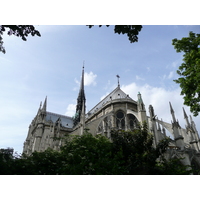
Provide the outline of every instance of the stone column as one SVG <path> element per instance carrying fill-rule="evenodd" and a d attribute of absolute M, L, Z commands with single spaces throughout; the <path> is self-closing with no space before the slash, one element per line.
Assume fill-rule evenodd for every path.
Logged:
<path fill-rule="evenodd" d="M 127 114 L 125 114 L 125 131 L 129 130 L 128 129 L 128 125 Z"/>
<path fill-rule="evenodd" d="M 102 135 L 106 136 L 105 135 L 105 130 L 106 132 L 105 127 L 105 123 L 103 119 L 102 122 Z"/>
<path fill-rule="evenodd" d="M 112 128 L 116 127 L 115 122 L 115 118 L 113 113 L 111 116 L 111 128 Z"/>

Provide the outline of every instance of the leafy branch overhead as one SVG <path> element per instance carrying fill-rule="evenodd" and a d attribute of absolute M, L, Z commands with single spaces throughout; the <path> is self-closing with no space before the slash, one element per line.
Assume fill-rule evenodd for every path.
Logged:
<path fill-rule="evenodd" d="M 183 52 L 183 62 L 177 71 L 177 72 L 180 77 L 176 80 L 173 80 L 177 83 L 180 84 L 181 90 L 181 95 L 184 95 L 183 100 L 184 98 L 184 104 L 190 107 L 190 111 L 192 112 L 194 116 L 197 116 L 200 111 L 200 34 L 196 34 L 192 32 L 190 32 L 188 37 L 185 37 L 179 40 L 178 39 L 174 39 L 173 38 L 172 43 L 177 52 Z"/>
<path fill-rule="evenodd" d="M 26 41 L 28 36 L 29 35 L 36 36 L 34 35 L 41 36 L 39 31 L 35 29 L 36 28 L 32 25 L 0 25 L 0 51 L 4 53 L 6 52 L 5 49 L 5 47 L 3 45 L 3 40 L 2 36 L 4 32 L 8 32 L 7 33 L 9 36 L 14 35 L 18 37 L 21 37 L 22 39 L 22 40 Z"/>
<path fill-rule="evenodd" d="M 115 25 L 114 28 L 114 33 L 123 34 L 127 34 L 128 38 L 130 42 L 131 43 L 138 42 L 138 37 L 140 30 L 141 32 L 142 26 L 143 25 Z M 95 25 L 86 25 L 90 27 L 88 28 L 91 28 Z M 100 28 L 103 25 L 99 25 Z M 108 27 L 111 25 L 105 25 Z"/>

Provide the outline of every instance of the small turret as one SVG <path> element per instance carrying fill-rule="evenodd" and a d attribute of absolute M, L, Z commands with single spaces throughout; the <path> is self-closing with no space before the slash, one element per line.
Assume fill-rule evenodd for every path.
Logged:
<path fill-rule="evenodd" d="M 191 126 L 195 133 L 196 132 L 198 135 L 198 131 L 197 131 L 195 122 L 193 120 L 191 114 L 190 117 Z"/>
<path fill-rule="evenodd" d="M 183 110 L 184 118 L 186 121 L 186 128 L 190 128 L 191 126 L 191 124 L 189 122 L 188 117 L 186 113 L 184 107 Z"/>
<path fill-rule="evenodd" d="M 40 102 L 40 105 L 38 109 L 36 117 L 39 116 L 40 112 L 41 112 L 42 102 Z"/>
<path fill-rule="evenodd" d="M 158 116 L 157 118 L 158 126 L 157 130 L 161 132 L 161 127 L 159 122 L 158 121 Z"/>
<path fill-rule="evenodd" d="M 156 115 L 154 113 L 154 109 L 152 105 L 149 105 L 149 110 L 151 122 L 153 120 L 155 120 Z"/>
<path fill-rule="evenodd" d="M 146 111 L 145 106 L 143 102 L 142 97 L 139 91 L 138 93 L 138 102 L 137 100 L 138 108 L 138 113 L 140 120 L 141 124 L 142 123 L 145 121 L 147 121 Z"/>
<path fill-rule="evenodd" d="M 176 122 L 174 111 L 172 107 L 171 102 L 169 102 L 170 106 L 170 111 L 172 116 L 173 122 L 173 123 Z"/>
<path fill-rule="evenodd" d="M 43 122 L 45 119 L 47 108 L 47 96 L 46 96 L 43 106 L 41 110 L 41 115 Z"/>
<path fill-rule="evenodd" d="M 163 124 L 163 120 L 161 118 L 162 130 L 164 138 L 166 138 L 166 131 Z"/>
<path fill-rule="evenodd" d="M 139 91 L 138 93 L 138 105 L 139 111 L 146 111 L 145 108 L 145 106 L 143 102 L 142 97 Z"/>
<path fill-rule="evenodd" d="M 156 122 L 157 120 L 157 127 L 156 125 L 157 129 L 156 131 L 157 133 L 158 142 L 163 139 L 162 132 L 161 133 L 161 128 L 158 118 L 158 116 Z"/>
<path fill-rule="evenodd" d="M 200 140 L 198 132 L 196 128 L 195 122 L 193 120 L 191 116 L 190 114 L 190 116 L 191 128 L 193 132 L 193 137 L 195 140 L 197 144 L 197 151 L 199 151 L 200 149 Z"/>
<path fill-rule="evenodd" d="M 175 141 L 177 146 L 182 150 L 184 149 L 184 139 L 180 132 L 181 132 L 180 130 L 181 128 L 178 121 L 176 120 L 174 111 L 170 102 L 169 101 L 170 107 L 170 111 L 172 115 L 172 120 L 173 118 L 172 122 L 172 126 L 174 138 Z"/>
<path fill-rule="evenodd" d="M 42 112 L 46 112 L 47 110 L 47 95 L 46 97 L 42 108 Z"/>

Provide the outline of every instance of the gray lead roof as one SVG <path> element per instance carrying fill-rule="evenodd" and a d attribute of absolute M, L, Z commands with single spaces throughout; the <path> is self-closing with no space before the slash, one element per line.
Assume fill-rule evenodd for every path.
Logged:
<path fill-rule="evenodd" d="M 61 121 L 61 125 L 64 127 L 69 128 L 73 128 L 73 119 L 70 117 L 63 115 L 53 113 L 49 112 L 46 112 L 46 121 L 52 121 L 54 124 L 60 117 Z"/>

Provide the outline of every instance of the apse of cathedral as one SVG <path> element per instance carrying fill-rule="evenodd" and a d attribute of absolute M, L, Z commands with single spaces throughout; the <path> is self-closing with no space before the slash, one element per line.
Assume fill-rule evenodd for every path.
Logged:
<path fill-rule="evenodd" d="M 56 150 L 59 150 L 64 143 L 64 135 L 68 134 L 71 135 L 83 135 L 86 128 L 93 135 L 101 134 L 109 138 L 110 138 L 111 130 L 123 130 L 127 131 L 136 129 L 138 124 L 145 122 L 147 122 L 148 128 L 153 135 L 154 140 L 153 143 L 154 147 L 163 139 L 168 135 L 165 133 L 170 133 L 173 137 L 170 143 L 166 154 L 166 158 L 182 158 L 182 163 L 186 165 L 194 164 L 200 167 L 200 138 L 194 122 L 191 116 L 188 117 L 183 107 L 183 115 L 186 124 L 184 129 L 181 127 L 176 119 L 174 110 L 171 103 L 169 103 L 169 112 L 171 112 L 172 118 L 172 122 L 170 123 L 165 122 L 158 118 L 154 112 L 154 107 L 150 104 L 147 110 L 142 99 L 142 95 L 138 92 L 137 100 L 133 100 L 130 96 L 121 90 L 119 82 L 119 77 L 117 74 L 118 82 L 118 86 L 102 100 L 98 103 L 87 113 L 85 112 L 86 108 L 86 98 L 84 88 L 84 68 L 83 66 L 80 88 L 78 95 L 75 115 L 71 117 L 54 113 L 47 111 L 47 96 L 45 99 L 44 103 L 40 105 L 36 115 L 30 124 L 28 134 L 24 144 L 23 153 L 30 155 L 35 151 L 41 152 L 49 148 Z"/>

